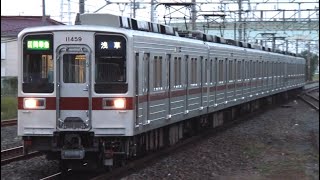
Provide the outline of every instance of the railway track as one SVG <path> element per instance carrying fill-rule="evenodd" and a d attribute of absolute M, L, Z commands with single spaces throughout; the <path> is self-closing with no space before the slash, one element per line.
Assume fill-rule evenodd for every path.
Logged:
<path fill-rule="evenodd" d="M 208 137 L 213 136 L 242 122 L 258 115 L 265 111 L 276 108 L 277 107 L 271 106 L 264 109 L 262 109 L 247 115 L 245 115 L 240 118 L 230 122 L 220 127 L 216 127 L 215 129 L 209 129 L 202 131 L 196 135 L 183 140 L 174 145 L 160 150 L 155 152 L 151 152 L 141 157 L 129 162 L 123 166 L 115 168 L 108 172 L 96 174 L 92 174 L 88 175 L 88 174 L 83 175 L 80 179 L 84 178 L 85 179 L 97 180 L 114 179 L 119 179 L 123 177 L 127 176 L 137 171 L 146 167 L 162 158 L 171 154 L 187 148 L 191 148 L 193 146 L 197 143 L 208 138 Z M 41 180 L 56 179 L 79 179 L 77 171 L 73 172 L 70 168 L 67 173 L 63 174 L 60 172 L 50 175 L 41 179 Z M 77 175 L 77 178 L 73 177 Z"/>
<path fill-rule="evenodd" d="M 315 87 L 314 87 L 307 90 L 303 93 L 300 95 L 299 96 L 300 100 L 301 99 L 313 108 L 318 111 L 319 111 L 319 98 L 316 97 L 311 94 L 311 93 L 315 91 L 319 91 L 319 86 Z"/>
<path fill-rule="evenodd" d="M 272 106 L 268 106 L 266 107 L 246 115 L 227 123 L 220 127 L 216 127 L 215 129 L 207 129 L 201 132 L 197 135 L 193 136 L 178 143 L 174 145 L 159 151 L 143 157 L 134 161 L 129 163 L 123 167 L 118 168 L 112 171 L 95 177 L 90 180 L 118 179 L 120 179 L 148 166 L 153 163 L 164 157 L 187 148 L 191 148 L 199 142 L 207 139 L 211 136 L 214 136 L 218 134 L 243 122 L 251 119 L 259 115 L 264 112 L 268 111 L 272 109 L 279 108 L 280 106 L 276 107 Z"/>
<path fill-rule="evenodd" d="M 42 155 L 42 153 L 36 151 L 25 154 L 23 146 L 19 146 L 17 147 L 16 147 L 4 150 L 1 151 L 1 166 L 5 165 L 12 162 L 22 160 L 29 159 L 38 156 Z"/>
<path fill-rule="evenodd" d="M 1 120 L 1 127 L 3 127 L 17 125 L 17 119 L 11 119 L 7 120 Z"/>
<path fill-rule="evenodd" d="M 183 147 L 191 146 L 205 138 L 205 137 L 210 136 L 237 124 L 244 120 L 254 116 L 261 113 L 261 110 L 256 112 L 248 115 L 240 119 L 225 125 L 224 126 L 214 130 L 210 129 L 198 135 L 185 140 L 175 145 L 155 153 L 152 153 L 142 158 L 129 163 L 122 167 L 118 168 L 115 169 L 110 172 L 102 174 L 99 175 L 88 179 L 111 179 L 120 178 L 130 174 L 136 171 L 145 167 L 149 164 L 156 161 L 161 158 L 176 151 L 183 149 Z M 51 179 L 59 179 L 65 176 L 60 172 L 59 172 L 43 178 L 42 179 L 42 180 Z M 319 88 L 315 88 L 309 89 L 307 91 L 300 96 L 306 97 L 309 97 L 308 94 L 313 91 L 314 91 Z M 69 176 L 74 176 L 71 174 L 75 174 L 77 173 L 73 173 L 71 169 L 70 168 L 68 172 Z M 10 158 L 6 164 L 16 160 L 10 160 Z M 1 151 L 1 155 L 3 156 L 3 154 Z M 20 158 L 23 159 L 28 159 L 26 158 Z M 2 161 L 1 163 L 3 165 L 4 165 Z M 298 96 L 301 98 L 303 97 Z M 272 108 L 267 108 L 270 109 Z"/>

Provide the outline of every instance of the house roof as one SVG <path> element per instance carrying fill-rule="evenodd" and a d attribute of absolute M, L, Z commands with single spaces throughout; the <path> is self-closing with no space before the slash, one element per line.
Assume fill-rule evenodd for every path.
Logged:
<path fill-rule="evenodd" d="M 1 37 L 6 37 L 4 36 L 10 37 L 17 37 L 17 36 L 21 30 L 22 31 L 24 28 L 31 27 L 39 26 L 58 25 L 64 25 L 63 23 L 56 21 L 47 16 L 44 22 L 42 20 L 42 16 L 1 16 Z"/>

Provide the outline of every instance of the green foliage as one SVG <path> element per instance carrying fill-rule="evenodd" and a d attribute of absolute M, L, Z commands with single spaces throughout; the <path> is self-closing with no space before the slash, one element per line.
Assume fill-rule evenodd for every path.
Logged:
<path fill-rule="evenodd" d="M 2 96 L 1 99 L 1 120 L 5 119 L 9 119 L 16 118 L 17 116 L 17 97 L 8 96 L 6 97 Z"/>
<path fill-rule="evenodd" d="M 310 73 L 308 79 L 308 80 L 312 80 L 312 78 L 314 75 L 316 69 L 319 63 L 318 60 L 318 55 L 311 52 L 310 53 Z M 302 54 L 298 55 L 306 59 L 307 61 L 308 59 L 308 54 L 309 54 L 307 50 L 302 52 L 300 53 Z"/>
<path fill-rule="evenodd" d="M 9 119 L 16 118 L 17 116 L 17 77 L 4 77 L 6 78 L 1 78 L 1 120 L 5 119 Z"/>
<path fill-rule="evenodd" d="M 1 81 L 1 96 L 16 96 L 17 94 L 17 85 L 18 85 L 17 81 L 17 77 L 5 77 L 7 78 L 2 78 Z"/>

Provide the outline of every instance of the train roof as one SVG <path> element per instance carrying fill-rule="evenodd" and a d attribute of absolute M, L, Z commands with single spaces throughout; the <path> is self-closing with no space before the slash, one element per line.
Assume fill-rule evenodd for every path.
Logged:
<path fill-rule="evenodd" d="M 131 18 L 109 14 L 93 14 L 87 13 L 89 14 L 80 14 L 82 15 L 77 14 L 76 20 L 75 24 L 84 25 L 98 25 L 129 29 L 157 33 L 164 34 L 174 36 L 178 36 L 188 38 L 195 39 L 203 41 L 229 45 L 234 46 L 264 51 L 293 56 L 297 54 L 289 52 L 281 51 L 277 49 L 273 50 L 273 49 L 256 44 L 247 43 L 245 42 L 237 41 L 230 39 L 225 39 L 221 37 L 204 33 L 200 31 L 190 31 L 186 30 L 184 31 L 180 31 L 172 27 L 167 25 L 159 24 L 152 22 L 143 21 Z"/>
<path fill-rule="evenodd" d="M 72 30 L 76 30 L 83 31 L 84 29 L 87 31 L 97 31 L 96 25 L 100 26 L 99 27 L 98 31 L 108 31 L 119 32 L 119 28 L 123 29 L 123 33 L 127 32 L 128 34 L 131 30 L 135 30 L 141 32 L 149 32 L 159 34 L 166 35 L 185 38 L 188 39 L 194 39 L 202 41 L 211 43 L 220 44 L 225 47 L 229 46 L 232 47 L 238 47 L 247 49 L 258 50 L 261 52 L 268 52 L 292 56 L 298 56 L 294 53 L 276 50 L 255 44 L 246 43 L 246 42 L 237 41 L 230 39 L 225 39 L 221 37 L 204 33 L 200 31 L 180 31 L 172 27 L 167 25 L 159 24 L 152 22 L 142 21 L 131 18 L 109 14 L 78 14 L 76 18 L 75 24 L 82 26 L 66 25 L 62 25 L 39 27 L 27 28 L 20 32 L 18 37 L 28 32 L 41 31 L 43 32 L 53 30 L 57 31 Z"/>

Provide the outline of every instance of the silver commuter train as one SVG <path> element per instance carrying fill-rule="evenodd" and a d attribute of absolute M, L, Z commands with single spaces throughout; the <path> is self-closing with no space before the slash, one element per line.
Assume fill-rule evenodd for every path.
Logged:
<path fill-rule="evenodd" d="M 182 122 L 224 109 L 282 92 L 302 87 L 305 82 L 305 60 L 294 56 L 271 52 L 258 46 L 254 48 L 249 44 L 238 42 L 238 46 L 228 45 L 225 39 L 194 32 L 176 32 L 172 27 L 106 14 L 86 14 L 78 16 L 78 25 L 68 26 L 51 26 L 28 28 L 22 31 L 18 37 L 19 56 L 18 97 L 18 135 L 23 137 L 25 149 L 46 152 L 48 159 L 60 159 L 63 168 L 75 168 L 87 162 L 100 166 L 112 166 L 117 162 L 135 156 L 144 152 L 160 148 L 168 144 L 173 144 L 183 137 L 185 129 L 194 127 Z M 214 122 L 214 126 L 220 126 L 223 122 Z"/>

